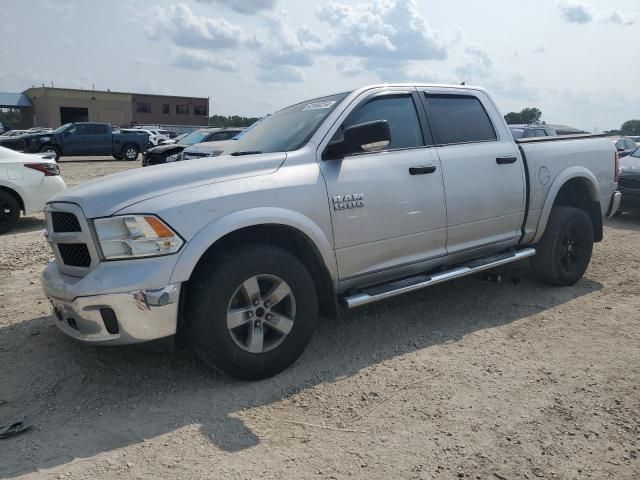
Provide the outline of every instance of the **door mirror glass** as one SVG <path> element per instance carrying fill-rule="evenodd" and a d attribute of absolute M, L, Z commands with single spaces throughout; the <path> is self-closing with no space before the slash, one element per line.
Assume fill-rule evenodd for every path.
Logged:
<path fill-rule="evenodd" d="M 391 138 L 388 122 L 385 120 L 376 120 L 347 127 L 343 132 L 343 139 L 336 139 L 329 143 L 325 152 L 325 158 L 329 159 L 340 158 L 357 153 L 372 152 L 382 150 L 390 144 Z"/>

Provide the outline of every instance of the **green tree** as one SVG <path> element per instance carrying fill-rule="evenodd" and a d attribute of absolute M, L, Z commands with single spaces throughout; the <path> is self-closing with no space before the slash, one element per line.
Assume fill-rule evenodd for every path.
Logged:
<path fill-rule="evenodd" d="M 217 127 L 247 127 L 254 123 L 258 119 L 251 117 L 246 117 L 234 115 L 230 116 L 214 115 L 209 118 L 208 126 Z"/>
<path fill-rule="evenodd" d="M 621 131 L 623 135 L 629 135 L 640 136 L 640 120 L 630 120 L 622 124 Z"/>
<path fill-rule="evenodd" d="M 504 116 L 505 119 L 507 123 L 507 124 L 511 125 L 518 124 L 522 124 L 522 118 L 520 113 L 514 112 L 510 112 Z"/>
<path fill-rule="evenodd" d="M 534 107 L 535 108 L 527 108 L 523 109 L 520 113 L 522 117 L 523 123 L 528 124 L 532 124 L 539 123 L 542 115 L 542 113 L 539 109 Z"/>
<path fill-rule="evenodd" d="M 542 116 L 542 112 L 537 108 L 533 107 L 528 107 L 530 108 L 525 108 L 519 112 L 510 112 L 504 116 L 507 123 L 511 125 L 516 124 L 532 124 L 539 123 Z"/>

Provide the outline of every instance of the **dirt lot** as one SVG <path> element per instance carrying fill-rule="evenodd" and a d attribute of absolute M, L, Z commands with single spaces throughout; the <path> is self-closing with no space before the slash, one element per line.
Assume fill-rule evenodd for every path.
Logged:
<path fill-rule="evenodd" d="M 42 235 L 42 218 L 23 219 L 16 233 L 1 237 L 0 261 L 0 426 L 26 417 L 35 427 L 26 434 L 0 441 L 0 476 L 10 478 L 267 478 L 332 478 L 625 479 L 640 479 L 640 218 L 623 216 L 606 224 L 606 240 L 597 245 L 587 276 L 573 288 L 549 288 L 531 280 L 525 265 L 505 272 L 501 283 L 475 277 L 436 287 L 324 322 L 309 348 L 293 368 L 272 379 L 254 383 L 241 382 L 207 372 L 186 352 L 170 352 L 158 344 L 121 348 L 99 348 L 78 344 L 57 331 L 39 284 L 39 274 L 51 255 Z M 69 184 L 136 166 L 127 162 L 62 163 L 62 171 Z"/>

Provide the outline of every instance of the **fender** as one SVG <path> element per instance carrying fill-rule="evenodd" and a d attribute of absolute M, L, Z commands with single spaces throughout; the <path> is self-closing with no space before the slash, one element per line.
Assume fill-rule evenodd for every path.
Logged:
<path fill-rule="evenodd" d="M 536 234 L 531 243 L 537 243 L 541 238 L 544 233 L 552 208 L 558 194 L 563 186 L 571 179 L 578 178 L 585 180 L 591 196 L 592 200 L 596 202 L 600 202 L 600 190 L 598 182 L 595 176 L 586 168 L 579 166 L 574 166 L 562 171 L 562 172 L 556 176 L 547 194 L 545 202 L 543 206 L 536 230 Z"/>
<path fill-rule="evenodd" d="M 333 281 L 337 286 L 337 268 L 335 256 L 331 243 L 319 226 L 306 216 L 298 212 L 276 207 L 259 207 L 230 213 L 213 221 L 201 229 L 185 246 L 179 257 L 171 277 L 171 282 L 184 282 L 188 280 L 203 254 L 218 240 L 228 234 L 243 228 L 267 224 L 288 226 L 297 230 L 308 237 L 318 250 L 326 267 L 330 274 Z"/>

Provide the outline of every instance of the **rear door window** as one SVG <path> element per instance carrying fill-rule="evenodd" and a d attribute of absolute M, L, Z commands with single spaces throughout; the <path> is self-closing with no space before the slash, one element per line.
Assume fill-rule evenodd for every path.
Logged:
<path fill-rule="evenodd" d="M 368 122 L 380 120 L 387 120 L 391 136 L 391 142 L 384 150 L 402 149 L 420 147 L 425 145 L 422 132 L 413 98 L 407 94 L 406 96 L 394 96 L 375 98 L 369 101 L 354 111 L 343 124 L 342 130 L 348 127 Z M 338 136 L 342 132 L 336 132 Z"/>
<path fill-rule="evenodd" d="M 433 129 L 437 139 L 437 143 L 441 145 L 480 142 L 497 140 L 497 134 L 487 113 L 479 99 L 473 96 L 455 95 L 433 95 L 425 94 Z"/>

